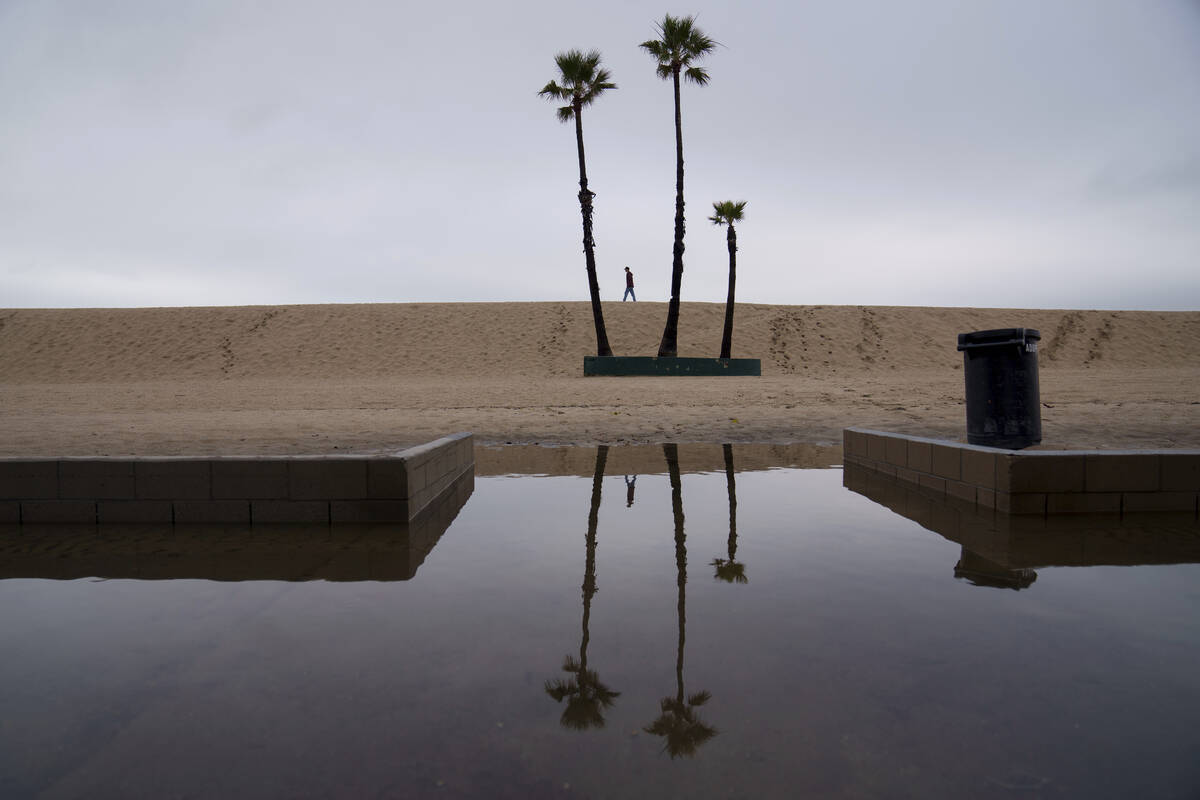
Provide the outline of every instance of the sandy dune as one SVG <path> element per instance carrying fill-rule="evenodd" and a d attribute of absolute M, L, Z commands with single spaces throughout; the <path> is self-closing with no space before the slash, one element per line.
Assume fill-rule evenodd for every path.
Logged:
<path fill-rule="evenodd" d="M 527 444 L 692 442 L 837 443 L 843 426 L 866 425 L 958 439 L 964 432 L 961 356 L 954 347 L 957 332 L 997 327 L 1040 328 L 1044 447 L 1200 447 L 1200 312 L 1150 312 L 739 305 L 733 355 L 762 358 L 763 378 L 582 378 L 582 357 L 595 348 L 589 306 L 573 303 L 399 304 L 137 309 L 0 310 L 0 456 L 369 452 L 392 449 L 458 430 L 475 431 L 481 443 Z M 618 354 L 654 354 L 665 315 L 665 303 L 605 303 L 610 340 Z M 723 305 L 684 303 L 679 354 L 710 356 L 718 352 Z"/>

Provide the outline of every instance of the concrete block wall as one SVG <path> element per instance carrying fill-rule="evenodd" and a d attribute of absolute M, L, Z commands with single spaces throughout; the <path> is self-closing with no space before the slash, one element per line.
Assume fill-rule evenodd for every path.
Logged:
<path fill-rule="evenodd" d="M 72 580 L 91 577 L 146 580 L 167 579 L 311 581 L 390 581 L 411 579 L 470 497 L 474 486 L 474 470 L 467 470 L 413 521 L 372 524 L 257 526 L 227 524 L 178 526 L 133 524 L 102 526 L 70 524 L 29 527 L 0 525 L 0 579 L 21 578 Z"/>
<path fill-rule="evenodd" d="M 851 427 L 843 432 L 844 461 L 862 466 L 937 493 L 1009 514 L 1134 513 L 1161 511 L 1200 513 L 1200 450 L 1090 451 L 1013 451 Z"/>
<path fill-rule="evenodd" d="M 254 458 L 0 459 L 0 524 L 83 523 L 153 523 L 198 524 L 406 522 L 416 517 L 458 478 L 474 466 L 473 436 L 460 433 L 390 455 Z"/>
<path fill-rule="evenodd" d="M 1004 514 L 931 491 L 868 468 L 848 462 L 843 471 L 843 485 L 961 546 L 995 565 L 1013 569 L 1059 566 L 1123 565 L 1191 563 L 1200 562 L 1200 523 L 1192 513 L 1166 514 L 1063 514 L 1042 516 Z"/>

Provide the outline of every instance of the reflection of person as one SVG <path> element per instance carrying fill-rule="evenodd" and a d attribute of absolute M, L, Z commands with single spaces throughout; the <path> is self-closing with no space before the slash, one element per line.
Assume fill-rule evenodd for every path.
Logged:
<path fill-rule="evenodd" d="M 631 476 L 626 475 L 625 480 L 627 488 L 627 508 L 633 506 L 635 487 L 637 475 Z"/>
<path fill-rule="evenodd" d="M 634 292 L 634 282 L 633 275 L 629 267 L 625 266 L 625 272 L 626 286 L 625 293 L 622 299 L 623 303 L 627 299 L 631 297 L 634 302 L 636 302 L 636 296 Z"/>

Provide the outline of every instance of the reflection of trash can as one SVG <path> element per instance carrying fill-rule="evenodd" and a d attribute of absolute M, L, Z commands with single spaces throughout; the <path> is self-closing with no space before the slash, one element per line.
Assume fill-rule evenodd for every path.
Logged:
<path fill-rule="evenodd" d="M 1041 442 L 1040 398 L 1037 355 L 1040 332 L 1033 329 L 1011 328 L 971 332 L 958 335 L 958 350 L 963 352 L 968 436 L 969 444 L 1015 449 L 1019 449 Z"/>

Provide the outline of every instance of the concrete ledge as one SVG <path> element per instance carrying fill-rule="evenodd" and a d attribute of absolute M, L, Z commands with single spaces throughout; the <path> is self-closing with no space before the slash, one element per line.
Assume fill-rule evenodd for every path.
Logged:
<path fill-rule="evenodd" d="M 1090 451 L 1015 451 L 851 427 L 843 432 L 844 462 L 866 468 L 933 493 L 952 497 L 1010 515 L 1044 515 L 1090 513 L 1131 513 L 1164 511 L 1200 514 L 1200 450 Z"/>
<path fill-rule="evenodd" d="M 714 358 L 672 357 L 584 356 L 584 376 L 761 376 L 761 359 L 733 358 L 728 359 Z"/>
<path fill-rule="evenodd" d="M 392 454 L 377 456 L 348 456 L 198 459 L 194 458 L 73 459 L 45 460 L 0 459 L 0 523 L 173 523 L 177 524 L 383 522 L 409 522 L 446 493 L 465 474 L 474 472 L 473 435 L 462 432 Z"/>

